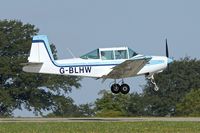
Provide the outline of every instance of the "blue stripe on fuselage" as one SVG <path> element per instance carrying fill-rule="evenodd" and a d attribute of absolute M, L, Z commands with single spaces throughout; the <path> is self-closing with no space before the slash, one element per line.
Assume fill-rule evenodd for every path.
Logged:
<path fill-rule="evenodd" d="M 164 60 L 150 60 L 148 64 L 146 65 L 154 65 L 163 64 L 164 62 Z"/>
<path fill-rule="evenodd" d="M 96 63 L 87 64 L 89 63 L 85 64 L 84 63 L 76 64 L 72 63 L 68 65 L 64 64 L 59 64 L 56 62 L 54 60 L 49 44 L 47 39 L 45 36 L 44 39 L 41 35 L 41 39 L 40 37 L 36 38 L 37 37 L 33 38 L 32 43 L 43 43 L 45 47 L 51 61 L 55 66 L 60 67 L 75 67 L 90 66 L 115 66 L 123 62 L 120 61 L 120 62 L 116 60 L 116 61 L 117 62 L 113 61 L 109 64 L 102 63 L 94 64 Z M 148 65 L 152 65 L 164 63 L 164 61 L 162 60 L 150 60 Z M 40 39 L 40 40 L 34 40 L 36 39 Z M 44 40 L 41 40 L 42 38 Z"/>
<path fill-rule="evenodd" d="M 91 64 L 87 64 L 89 63 L 85 64 L 80 63 L 82 64 L 68 64 L 70 65 L 63 64 L 59 64 L 55 62 L 52 54 L 50 51 L 50 49 L 48 49 L 46 44 L 44 40 L 33 40 L 32 43 L 43 43 L 46 49 L 50 59 L 53 64 L 58 67 L 74 67 L 89 66 L 114 66 L 119 64 L 122 62 L 117 63 L 107 64 L 103 63 L 105 64 L 93 64 L 95 63 Z"/>

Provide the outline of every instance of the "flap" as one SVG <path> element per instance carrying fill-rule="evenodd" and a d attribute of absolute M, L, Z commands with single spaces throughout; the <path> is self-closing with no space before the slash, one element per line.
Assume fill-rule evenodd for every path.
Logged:
<path fill-rule="evenodd" d="M 116 79 L 130 77 L 137 75 L 137 74 L 146 64 L 147 63 L 148 63 L 151 58 L 143 57 L 145 58 L 134 59 L 130 59 L 125 61 L 118 65 L 112 68 L 114 69 L 109 73 L 106 75 L 102 77 L 104 78 L 109 78 Z"/>

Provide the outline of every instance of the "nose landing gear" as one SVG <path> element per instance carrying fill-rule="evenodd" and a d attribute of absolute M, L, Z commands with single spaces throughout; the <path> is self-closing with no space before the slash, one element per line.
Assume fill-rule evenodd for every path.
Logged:
<path fill-rule="evenodd" d="M 149 79 L 154 86 L 153 90 L 156 92 L 160 89 L 159 88 L 156 83 L 154 78 L 154 74 L 152 75 L 147 77 L 147 79 Z"/>
<path fill-rule="evenodd" d="M 116 83 L 116 79 L 114 84 L 112 84 L 111 89 L 112 93 L 117 94 L 120 92 L 123 94 L 125 94 L 129 93 L 130 89 L 129 85 L 128 84 L 124 84 L 124 82 L 122 79 L 122 84 L 120 85 Z"/>

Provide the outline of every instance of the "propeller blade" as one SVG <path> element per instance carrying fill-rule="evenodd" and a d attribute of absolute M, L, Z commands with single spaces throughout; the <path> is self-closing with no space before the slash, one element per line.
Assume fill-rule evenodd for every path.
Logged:
<path fill-rule="evenodd" d="M 168 48 L 167 37 L 165 41 L 166 41 L 166 57 L 169 58 L 169 53 Z M 167 64 L 167 72 L 169 72 L 169 64 Z"/>
<path fill-rule="evenodd" d="M 167 38 L 166 41 L 166 57 L 170 58 L 169 57 L 169 53 L 168 48 Z"/>

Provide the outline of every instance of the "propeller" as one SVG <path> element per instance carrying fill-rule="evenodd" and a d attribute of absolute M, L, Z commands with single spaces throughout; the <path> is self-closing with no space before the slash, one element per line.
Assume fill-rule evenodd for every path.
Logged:
<path fill-rule="evenodd" d="M 167 37 L 165 41 L 166 43 L 166 57 L 168 58 L 167 61 L 168 59 L 167 70 L 169 73 L 169 64 L 174 61 L 170 58 L 169 57 L 169 53 L 168 46 Z"/>
<path fill-rule="evenodd" d="M 169 58 L 169 53 L 168 48 L 167 37 L 165 41 L 166 41 L 166 57 Z"/>

